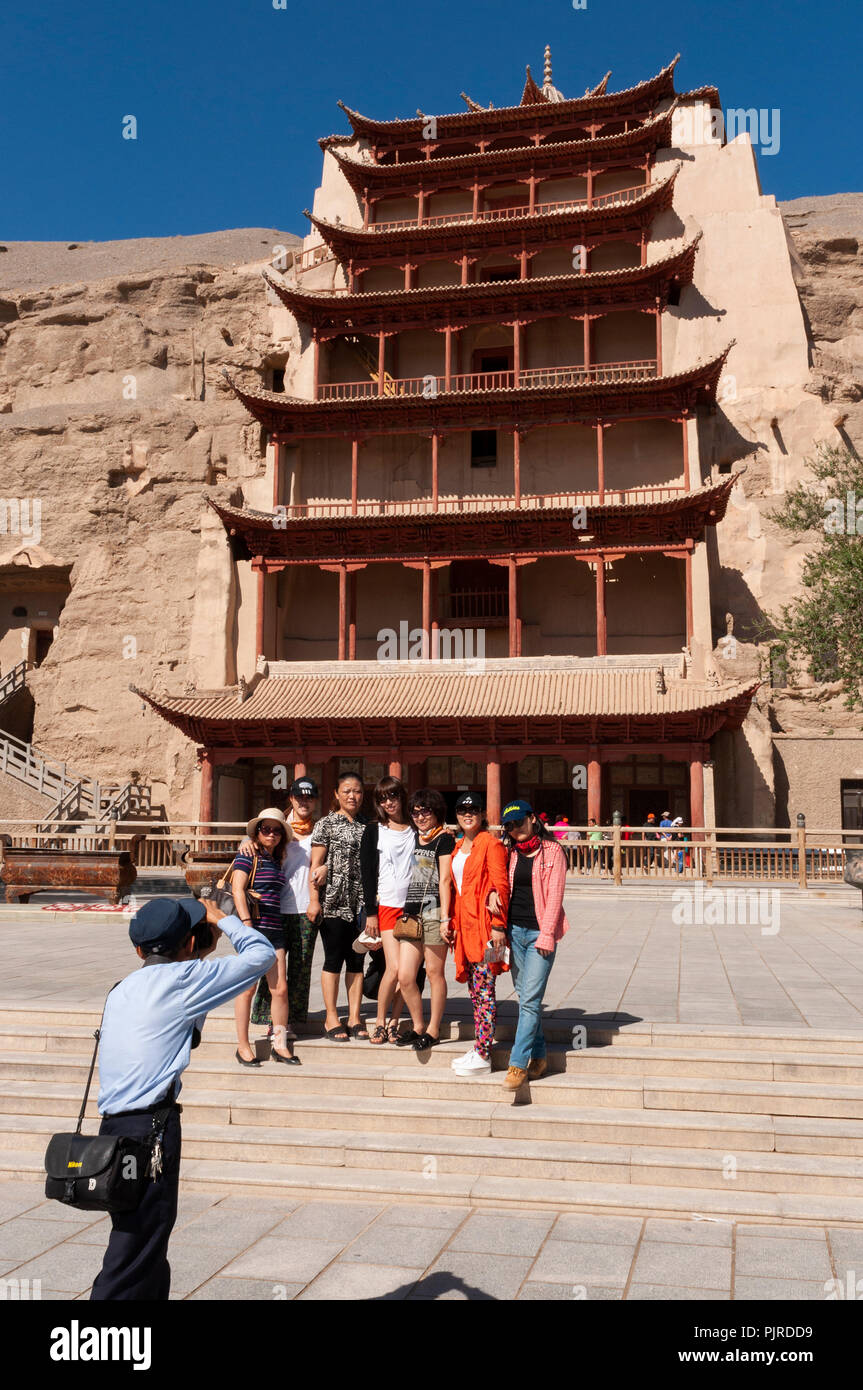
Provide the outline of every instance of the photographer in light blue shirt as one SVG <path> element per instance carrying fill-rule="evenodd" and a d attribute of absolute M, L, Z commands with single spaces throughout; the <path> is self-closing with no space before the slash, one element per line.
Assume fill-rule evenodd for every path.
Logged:
<path fill-rule="evenodd" d="M 91 1291 L 91 1300 L 167 1300 L 171 1289 L 167 1249 L 177 1212 L 181 1134 L 177 1096 L 181 1086 L 180 1078 L 200 1037 L 207 1012 L 235 998 L 274 965 L 275 952 L 263 935 L 233 916 L 227 916 L 211 901 L 154 899 L 142 907 L 130 922 L 129 935 L 144 966 L 121 981 L 108 995 L 101 1032 L 99 1108 L 103 1118 L 99 1134 L 150 1137 L 156 1129 L 156 1113 L 168 1112 L 163 1131 L 160 1176 L 149 1183 L 140 1205 L 133 1211 L 112 1215 L 112 1230 L 102 1268 Z M 209 961 L 223 933 L 230 939 L 237 954 Z"/>

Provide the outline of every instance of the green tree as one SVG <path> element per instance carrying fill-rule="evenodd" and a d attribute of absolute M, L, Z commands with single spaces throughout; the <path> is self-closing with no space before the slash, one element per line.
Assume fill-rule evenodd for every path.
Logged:
<path fill-rule="evenodd" d="M 812 478 L 788 491 L 780 507 L 767 516 L 797 539 L 811 538 L 812 548 L 806 556 L 796 597 L 776 615 L 770 615 L 761 633 L 773 639 L 775 657 L 790 675 L 794 664 L 805 664 L 816 682 L 841 682 L 847 709 L 863 708 L 863 463 L 846 449 L 823 445 L 806 462 Z"/>

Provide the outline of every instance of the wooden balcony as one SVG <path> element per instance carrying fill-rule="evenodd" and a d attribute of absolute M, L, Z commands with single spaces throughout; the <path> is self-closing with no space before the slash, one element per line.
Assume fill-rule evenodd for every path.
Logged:
<path fill-rule="evenodd" d="M 387 499 L 358 500 L 355 506 L 347 499 L 337 499 L 291 504 L 283 507 L 287 520 L 296 519 L 438 515 L 453 515 L 490 512 L 565 510 L 603 506 L 641 506 L 675 499 L 685 495 L 686 488 L 681 484 L 670 486 L 650 486 L 631 489 L 606 489 L 603 495 L 598 492 L 562 492 L 551 494 L 522 494 L 518 501 L 513 494 L 474 494 L 463 496 L 433 498 Z"/>
<path fill-rule="evenodd" d="M 655 379 L 658 375 L 656 358 L 630 361 L 540 368 L 523 368 L 518 371 L 487 372 L 406 378 L 369 379 L 357 382 L 336 382 L 319 384 L 316 401 L 346 401 L 381 396 L 414 396 L 432 400 L 445 393 L 480 392 L 555 387 L 582 386 L 588 384 L 610 384 Z"/>
<path fill-rule="evenodd" d="M 532 209 L 524 205 L 512 207 L 486 209 L 475 214 L 471 211 L 418 218 L 392 220 L 371 224 L 366 230 L 372 233 L 388 232 L 425 227 L 436 227 L 471 222 L 515 221 L 538 215 L 624 205 L 644 195 L 647 184 L 640 185 L 582 199 L 573 199 L 538 204 Z"/>

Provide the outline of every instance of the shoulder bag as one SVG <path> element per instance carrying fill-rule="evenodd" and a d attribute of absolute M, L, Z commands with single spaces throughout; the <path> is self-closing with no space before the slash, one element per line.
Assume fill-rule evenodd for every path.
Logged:
<path fill-rule="evenodd" d="M 220 908 L 229 915 L 238 915 L 233 892 L 232 881 L 235 871 L 236 858 L 222 877 L 215 882 L 209 896 L 213 897 Z M 253 856 L 253 864 L 246 888 L 246 896 L 250 919 L 253 924 L 261 919 L 261 898 L 259 893 L 253 889 L 259 858 L 256 852 Z"/>
<path fill-rule="evenodd" d="M 414 916 L 404 913 L 396 920 L 393 932 L 394 940 L 409 940 L 422 943 L 424 936 L 422 906 L 429 883 L 434 872 L 437 856 L 433 854 L 430 868 L 424 884 L 418 913 Z"/>
<path fill-rule="evenodd" d="M 101 1022 L 94 1034 L 95 1046 L 76 1128 L 73 1133 L 56 1134 L 49 1141 L 44 1160 L 46 1173 L 45 1196 L 80 1210 L 120 1213 L 133 1210 L 139 1206 L 148 1184 L 160 1175 L 162 1143 L 167 1116 L 175 1106 L 173 1084 L 162 1106 L 153 1112 L 152 1134 L 145 1138 L 104 1135 L 84 1136 L 81 1132 L 101 1035 Z"/>

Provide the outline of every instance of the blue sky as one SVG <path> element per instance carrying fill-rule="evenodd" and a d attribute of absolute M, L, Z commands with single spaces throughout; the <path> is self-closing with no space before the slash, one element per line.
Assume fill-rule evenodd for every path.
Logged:
<path fill-rule="evenodd" d="M 527 61 L 541 81 L 543 45 L 552 44 L 555 82 L 567 96 L 580 95 L 611 67 L 610 90 L 622 89 L 657 72 L 678 50 L 677 89 L 717 84 L 724 106 L 780 111 L 779 153 L 758 159 L 764 191 L 782 199 L 863 189 L 856 109 L 863 26 L 859 4 L 727 0 L 722 4 L 640 4 L 633 0 L 591 0 L 579 11 L 567 0 L 436 0 L 303 3 L 276 10 L 272 0 L 124 0 L 79 0 L 52 6 L 6 0 L 0 20 L 0 45 L 4 66 L 0 118 L 4 171 L 0 239 L 91 240 L 193 233 L 246 225 L 302 232 L 322 163 L 317 137 L 348 128 L 336 100 L 380 118 L 458 111 L 462 89 L 480 102 L 509 105 L 519 100 Z M 123 116 L 136 116 L 138 139 L 122 139 Z"/>

